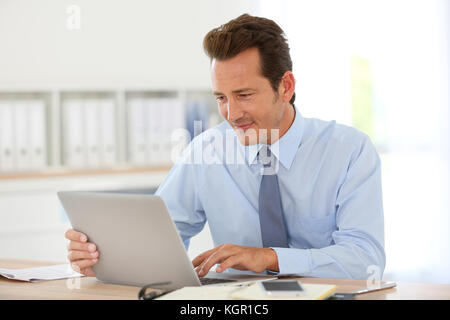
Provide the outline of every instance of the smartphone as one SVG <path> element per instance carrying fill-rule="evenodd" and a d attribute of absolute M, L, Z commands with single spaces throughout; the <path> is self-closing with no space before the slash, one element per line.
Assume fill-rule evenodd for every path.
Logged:
<path fill-rule="evenodd" d="M 272 296 L 279 295 L 301 295 L 305 293 L 305 291 L 301 285 L 300 281 L 294 280 L 273 280 L 271 281 L 260 281 L 259 284 L 260 288 L 268 295 Z"/>

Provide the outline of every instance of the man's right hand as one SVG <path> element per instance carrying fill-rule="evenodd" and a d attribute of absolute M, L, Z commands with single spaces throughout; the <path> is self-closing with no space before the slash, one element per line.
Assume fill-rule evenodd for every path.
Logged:
<path fill-rule="evenodd" d="M 65 237 L 66 239 L 70 240 L 68 247 L 68 258 L 70 262 L 72 268 L 77 272 L 83 274 L 87 276 L 95 276 L 92 266 L 98 262 L 99 254 L 95 244 L 87 242 L 89 240 L 85 234 L 76 231 L 72 229 L 66 230 Z"/>

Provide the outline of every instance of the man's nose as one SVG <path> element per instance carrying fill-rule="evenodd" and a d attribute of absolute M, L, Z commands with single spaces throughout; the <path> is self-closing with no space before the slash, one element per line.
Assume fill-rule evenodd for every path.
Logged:
<path fill-rule="evenodd" d="M 242 118 L 243 114 L 242 110 L 236 102 L 232 101 L 230 99 L 227 104 L 227 118 L 228 120 L 233 122 L 238 119 Z"/>

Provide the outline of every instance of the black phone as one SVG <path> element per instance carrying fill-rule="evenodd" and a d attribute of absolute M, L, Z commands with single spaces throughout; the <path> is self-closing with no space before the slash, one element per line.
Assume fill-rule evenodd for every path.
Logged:
<path fill-rule="evenodd" d="M 327 300 L 353 300 L 356 294 L 352 293 L 336 293 L 327 298 Z"/>
<path fill-rule="evenodd" d="M 279 280 L 275 281 L 263 281 L 259 282 L 261 289 L 268 295 L 289 294 L 293 294 L 297 295 L 299 294 L 303 294 L 305 290 L 303 288 L 300 282 L 295 280 Z"/>

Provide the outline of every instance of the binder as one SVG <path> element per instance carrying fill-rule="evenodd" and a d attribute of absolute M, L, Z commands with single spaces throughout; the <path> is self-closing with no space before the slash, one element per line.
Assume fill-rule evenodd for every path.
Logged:
<path fill-rule="evenodd" d="M 17 100 L 13 102 L 14 114 L 14 138 L 13 157 L 15 161 L 15 169 L 19 171 L 28 171 L 31 167 L 31 152 L 29 144 L 29 137 L 30 133 L 29 130 L 30 126 L 28 113 L 29 107 L 29 102 L 26 100 Z"/>
<path fill-rule="evenodd" d="M 100 104 L 98 99 L 92 99 L 88 98 L 90 99 L 85 99 L 83 107 L 84 107 L 85 136 L 86 160 L 86 167 L 100 167 L 100 151 L 99 126 L 100 120 L 99 114 Z"/>
<path fill-rule="evenodd" d="M 83 122 L 83 104 L 81 99 L 67 99 L 63 102 L 62 109 L 62 115 L 63 153 L 63 161 L 65 165 L 74 168 L 79 168 L 85 165 L 84 129 Z"/>
<path fill-rule="evenodd" d="M 163 122 L 161 109 L 162 105 L 161 98 L 147 98 L 145 101 L 146 117 L 147 121 L 146 122 L 147 126 L 146 130 L 147 134 L 147 145 L 148 165 L 153 166 L 159 166 L 162 162 L 161 138 L 162 120 Z"/>
<path fill-rule="evenodd" d="M 117 149 L 116 144 L 116 111 L 115 104 L 113 99 L 103 99 L 99 101 L 100 114 L 99 112 L 101 135 L 100 133 L 101 148 L 100 152 L 101 164 L 107 166 L 113 166 L 116 162 L 116 154 Z"/>
<path fill-rule="evenodd" d="M 172 130 L 172 134 L 174 130 L 181 129 L 186 129 L 186 124 L 185 126 L 186 120 L 186 111 L 185 104 L 179 99 L 174 99 L 173 104 L 173 106 L 171 112 L 173 115 L 173 123 Z"/>
<path fill-rule="evenodd" d="M 160 161 L 160 165 L 170 165 L 171 161 L 171 134 L 174 127 L 175 122 L 174 121 L 176 117 L 173 112 L 176 106 L 175 104 L 176 100 L 174 99 L 161 99 L 159 103 L 160 107 L 161 121 L 161 128 L 160 126 L 161 133 L 159 143 L 160 141 L 160 150 L 161 154 Z"/>
<path fill-rule="evenodd" d="M 46 114 L 45 101 L 37 99 L 35 100 L 30 100 L 28 104 L 28 108 L 30 137 L 30 168 L 34 170 L 39 170 L 45 168 L 47 161 L 46 127 Z"/>
<path fill-rule="evenodd" d="M 180 154 L 180 151 L 184 150 L 187 146 L 189 142 L 188 138 L 183 141 L 179 140 L 180 136 L 186 136 L 186 107 L 184 103 L 179 98 L 173 101 L 171 113 L 173 118 L 172 122 L 172 126 L 170 134 L 170 165 L 174 164 L 177 160 Z"/>
<path fill-rule="evenodd" d="M 176 130 L 183 129 L 185 128 L 185 118 L 184 105 L 180 99 L 177 98 L 165 99 L 162 109 L 163 137 L 162 146 L 164 151 L 162 156 L 164 157 L 163 162 L 164 165 L 172 165 L 176 159 L 172 159 L 172 137 Z"/>
<path fill-rule="evenodd" d="M 0 172 L 8 172 L 14 170 L 13 147 L 13 108 L 12 104 L 10 100 L 0 100 Z"/>
<path fill-rule="evenodd" d="M 197 135 L 206 130 L 209 126 L 208 122 L 209 116 L 209 106 L 206 101 L 198 100 L 192 100 L 188 102 L 186 112 L 186 127 L 190 134 L 192 139 Z M 202 124 L 196 129 L 196 123 L 194 123 L 198 121 Z"/>
<path fill-rule="evenodd" d="M 146 139 L 146 121 L 145 102 L 143 98 L 131 98 L 127 101 L 128 121 L 128 156 L 130 163 L 139 166 L 144 166 L 147 164 Z"/>

